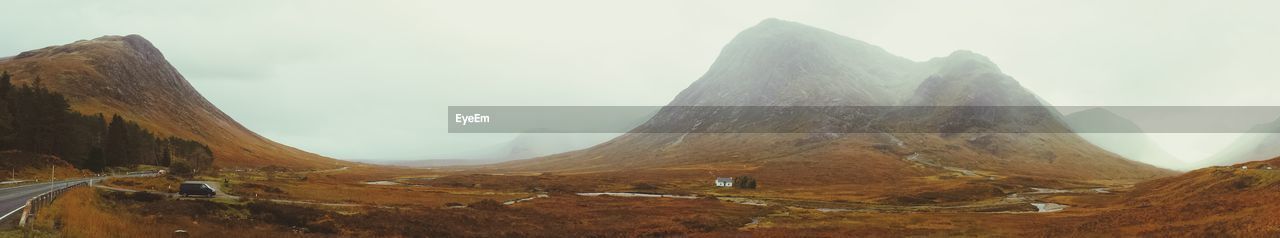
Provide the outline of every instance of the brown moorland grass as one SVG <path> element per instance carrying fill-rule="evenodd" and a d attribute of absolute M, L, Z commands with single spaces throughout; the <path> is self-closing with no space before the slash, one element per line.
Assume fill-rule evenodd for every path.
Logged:
<path fill-rule="evenodd" d="M 1046 230 L 1051 227 L 1069 227 L 1089 219 L 1090 212 L 1052 213 L 877 213 L 851 212 L 822 212 L 804 209 L 790 209 L 785 216 L 775 216 L 762 221 L 760 226 L 749 230 L 729 231 L 698 235 L 710 237 L 740 237 L 745 236 L 768 237 L 1056 237 L 1060 236 Z"/>
<path fill-rule="evenodd" d="M 329 203 L 349 203 L 388 206 L 407 206 L 440 207 L 448 203 L 469 203 L 487 199 L 503 201 L 533 196 L 532 192 L 506 191 L 465 188 L 365 184 L 366 181 L 389 180 L 404 177 L 430 177 L 439 175 L 430 170 L 401 168 L 382 166 L 351 166 L 346 169 L 322 171 L 275 171 L 263 170 L 241 171 L 223 171 L 211 176 L 200 176 L 192 180 L 204 180 L 222 183 L 224 180 L 230 184 L 223 184 L 222 190 L 229 194 L 251 199 L 280 199 Z"/>
<path fill-rule="evenodd" d="M 79 188 L 70 192 L 41 214 L 38 229 L 58 232 L 59 237 L 168 237 L 177 229 L 187 230 L 193 237 L 286 237 L 290 236 L 393 237 L 489 237 L 499 236 L 538 237 L 589 236 L 598 237 L 664 236 L 735 230 L 758 217 L 771 213 L 774 208 L 742 205 L 710 199 L 662 199 L 609 197 L 553 196 L 507 206 L 498 205 L 469 208 L 436 208 L 364 209 L 337 211 L 319 207 L 256 201 L 244 203 L 222 203 L 203 200 L 177 200 L 154 194 L 143 193 L 99 192 L 86 188 Z"/>
<path fill-rule="evenodd" d="M 200 224 L 196 230 L 209 227 L 243 229 L 247 232 L 286 233 L 303 228 L 305 236 L 401 237 L 426 236 L 473 237 L 512 236 L 537 237 L 572 236 L 662 236 L 681 235 L 727 237 L 753 236 L 762 237 L 1004 236 L 1009 237 L 1072 236 L 1271 236 L 1279 233 L 1280 220 L 1271 215 L 1280 213 L 1280 207 L 1267 202 L 1280 200 L 1280 175 L 1273 171 L 1212 168 L 1140 184 L 1132 189 L 1122 188 L 1104 194 L 1078 193 L 1048 195 L 1041 200 L 1071 205 L 1069 210 L 1053 213 L 897 212 L 822 212 L 814 209 L 748 206 L 710 199 L 583 197 L 568 192 L 582 191 L 652 191 L 675 194 L 684 191 L 722 195 L 771 197 L 805 189 L 747 190 L 704 188 L 701 184 L 708 171 L 691 168 L 602 173 L 519 175 L 417 173 L 410 171 L 381 175 L 377 169 L 354 169 L 306 174 L 307 179 L 250 180 L 268 186 L 280 186 L 282 190 L 316 196 L 321 188 L 370 193 L 392 191 L 378 196 L 404 196 L 384 198 L 356 198 L 361 201 L 394 200 L 417 204 L 393 209 L 361 208 L 338 211 L 325 207 L 253 202 L 245 204 L 223 204 L 204 201 L 148 200 L 134 196 L 105 195 L 99 209 L 128 221 L 163 224 L 154 229 L 180 228 L 184 224 Z M 551 196 L 506 206 L 475 206 L 468 208 L 444 208 L 418 205 L 432 203 L 480 204 L 487 196 L 459 199 L 449 194 L 528 194 L 536 188 L 560 186 L 563 190 L 542 189 Z M 963 191 L 976 180 L 957 178 L 955 183 L 929 182 L 928 189 Z M 431 177 L 435 179 L 400 180 L 433 187 L 398 185 L 365 185 L 358 182 L 398 178 Z M 1011 177 L 1009 192 L 1027 187 Z M 798 196 L 825 202 L 822 192 Z M 820 188 L 831 190 L 847 185 L 831 185 Z M 733 172 L 752 172 L 751 167 Z M 184 211 L 204 211 L 187 215 Z"/>
<path fill-rule="evenodd" d="M 103 185 L 136 190 L 176 193 L 178 185 L 185 180 L 200 180 L 221 183 L 225 180 L 229 184 L 222 184 L 220 193 L 233 195 L 251 199 L 279 199 L 331 203 L 347 203 L 390 206 L 410 206 L 441 207 L 448 203 L 469 203 L 487 199 L 503 201 L 533 196 L 533 193 L 476 189 L 466 188 L 374 185 L 365 184 L 361 181 L 392 179 L 398 176 L 414 177 L 430 175 L 423 170 L 382 167 L 353 167 L 349 169 L 325 172 L 278 172 L 268 177 L 264 171 L 243 172 L 233 173 L 229 172 L 219 173 L 215 176 L 201 176 L 189 179 L 170 176 L 123 178 L 114 178 L 103 181 Z"/>
<path fill-rule="evenodd" d="M 783 154 L 753 153 L 706 154 L 694 150 L 676 157 L 656 157 L 665 159 L 653 165 L 623 164 L 640 166 L 632 169 L 619 169 L 606 166 L 567 170 L 541 175 L 525 166 L 559 161 L 567 163 L 575 156 L 550 156 L 546 158 L 506 163 L 459 172 L 429 180 L 411 182 L 428 186 L 516 191 L 563 191 L 572 192 L 633 191 L 678 194 L 696 193 L 719 196 L 762 197 L 785 199 L 901 205 L 937 205 L 970 203 L 1001 199 L 1010 194 L 1037 188 L 1094 188 L 1130 184 L 1155 177 L 1173 175 L 1170 171 L 1153 169 L 1114 158 L 1104 158 L 1099 160 L 1115 164 L 1103 172 L 1093 171 L 1088 158 L 1080 158 L 1078 151 L 1060 151 L 1065 157 L 1048 160 L 1038 160 L 1034 158 L 993 159 L 979 151 L 967 150 L 950 154 L 955 148 L 939 146 L 924 146 L 933 144 L 954 146 L 963 140 L 917 135 L 897 135 L 914 146 L 912 150 L 893 147 L 883 149 L 873 142 L 855 139 L 826 142 L 831 145 L 792 151 Z M 724 189 L 711 186 L 714 177 L 733 177 L 750 175 L 758 181 L 758 189 Z M 1136 172 L 1118 171 L 1112 167 L 1139 167 L 1144 169 Z M 906 159 L 918 154 L 925 162 Z M 1008 153 L 1024 156 L 1026 151 L 1013 151 Z M 768 139 L 772 137 L 748 137 L 743 139 Z M 725 148 L 720 145 L 707 148 Z"/>
<path fill-rule="evenodd" d="M 146 190 L 170 193 L 176 193 L 178 185 L 184 180 L 182 179 L 170 176 L 160 176 L 156 177 L 124 177 L 112 178 L 101 181 L 100 183 L 107 186 L 136 190 Z"/>
<path fill-rule="evenodd" d="M 756 236 L 819 237 L 979 236 L 1014 237 L 1274 237 L 1280 234 L 1280 207 L 1274 203 L 1280 200 L 1280 171 L 1251 169 L 1243 171 L 1236 166 L 1208 168 L 1194 171 L 1178 176 L 1144 182 L 1131 189 L 1121 189 L 1102 194 L 1073 194 L 1051 195 L 1041 200 L 1071 205 L 1066 211 L 1051 213 L 886 213 L 842 212 L 826 213 L 803 209 L 790 209 L 782 215 L 771 216 L 755 228 L 749 230 L 722 232 L 701 235 L 731 237 L 750 235 Z"/>
<path fill-rule="evenodd" d="M 287 194 L 289 199 L 312 201 L 343 203 L 355 203 L 394 206 L 415 206 L 438 207 L 451 202 L 459 202 L 468 203 L 488 199 L 503 201 L 531 196 L 533 194 L 483 191 L 465 189 L 395 186 L 371 185 L 327 185 L 307 183 L 267 183 L 272 186 L 276 186 Z"/>
<path fill-rule="evenodd" d="M 553 196 L 510 206 L 483 210 L 472 208 L 448 209 L 376 210 L 354 216 L 338 218 L 338 223 L 356 230 L 363 230 L 362 236 L 380 237 L 413 236 L 444 237 L 606 237 L 675 236 L 686 234 L 734 230 L 750 222 L 752 217 L 762 216 L 770 212 L 770 208 L 741 205 L 709 199 L 662 199 L 603 197 Z"/>
<path fill-rule="evenodd" d="M 125 219 L 104 210 L 98 206 L 99 199 L 93 190 L 81 187 L 70 190 L 55 201 L 52 206 L 40 212 L 35 227 L 40 228 L 58 230 L 65 227 L 75 227 L 75 229 L 62 231 L 62 235 L 69 237 L 99 237 L 117 234 L 121 237 L 150 235 L 154 236 L 159 234 L 142 230 Z"/>
<path fill-rule="evenodd" d="M 1236 167 L 1215 167 L 1200 169 L 1178 176 L 1141 183 L 1120 201 L 1115 204 L 1115 209 L 1098 214 L 1091 220 L 1073 229 L 1059 228 L 1056 233 L 1079 235 L 1097 235 L 1101 234 L 1125 236 L 1176 237 L 1275 237 L 1280 235 L 1280 204 L 1275 203 L 1280 200 L 1280 170 L 1241 170 Z M 1273 159 L 1264 163 L 1280 163 L 1280 159 Z"/>
<path fill-rule="evenodd" d="M 766 198 L 770 199 L 900 205 L 956 205 L 1001 199 L 1012 193 L 1030 191 L 1032 187 L 1055 188 L 1095 188 L 1103 185 L 1078 182 L 1057 182 L 1042 178 L 1018 176 L 968 176 L 948 171 L 942 171 L 935 175 L 918 177 L 896 176 L 894 180 L 876 179 L 857 180 L 858 176 L 843 176 L 845 169 L 824 167 L 820 164 L 801 161 L 786 162 L 770 162 L 770 166 L 754 166 L 742 164 L 725 164 L 656 169 L 577 173 L 507 174 L 458 173 L 422 180 L 404 180 L 400 182 L 424 186 L 516 192 L 635 192 Z M 757 178 L 757 189 L 716 188 L 712 182 L 716 177 L 733 177 L 747 175 Z"/>
<path fill-rule="evenodd" d="M 202 222 L 181 215 L 173 216 L 140 215 L 135 211 L 137 207 L 119 204 L 113 201 L 108 201 L 95 190 L 85 187 L 79 187 L 71 190 L 59 198 L 47 209 L 41 211 L 35 224 L 36 229 L 56 231 L 60 237 L 171 237 L 176 229 L 186 230 L 195 237 L 288 237 L 292 234 L 262 229 L 246 229 L 251 227 L 238 227 L 231 229 L 218 223 Z M 180 214 L 192 211 L 174 211 Z"/>
<path fill-rule="evenodd" d="M 816 140 L 807 134 L 741 134 L 629 134 L 588 149 L 529 159 L 484 166 L 476 170 L 494 173 L 511 172 L 607 172 L 709 165 L 741 165 L 758 169 L 759 176 L 762 180 L 773 180 L 780 185 L 806 185 L 855 182 L 868 183 L 934 175 L 940 172 L 938 166 L 920 166 L 924 163 L 905 160 L 911 157 L 937 165 L 963 168 L 976 171 L 994 171 L 1006 176 L 1024 176 L 1077 181 L 1131 179 L 1143 180 L 1174 175 L 1175 172 L 1123 159 L 1089 144 L 1073 135 L 1024 133 L 1004 134 L 965 133 L 942 135 L 924 133 L 882 134 L 844 134 L 838 137 Z M 802 173 L 781 173 L 768 170 L 797 171 Z M 904 143 L 894 145 L 892 137 Z M 766 177 L 776 173 L 782 179 Z"/>

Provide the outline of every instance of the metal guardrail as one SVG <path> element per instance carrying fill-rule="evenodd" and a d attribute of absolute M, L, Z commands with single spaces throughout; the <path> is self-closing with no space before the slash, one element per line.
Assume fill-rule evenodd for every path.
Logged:
<path fill-rule="evenodd" d="M 42 209 L 52 204 L 52 203 L 56 198 L 72 188 L 89 185 L 93 180 L 88 181 L 82 181 L 71 183 L 56 189 L 44 193 L 27 200 L 22 209 L 22 214 L 18 223 L 18 227 L 24 229 L 28 228 L 32 224 L 28 220 L 33 220 L 38 212 Z"/>

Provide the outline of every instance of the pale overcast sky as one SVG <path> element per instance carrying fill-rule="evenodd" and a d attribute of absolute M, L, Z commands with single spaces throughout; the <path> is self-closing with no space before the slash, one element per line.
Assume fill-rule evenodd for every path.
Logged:
<path fill-rule="evenodd" d="M 336 158 L 405 158 L 482 149 L 509 139 L 510 135 L 447 134 L 443 115 L 449 105 L 663 105 L 705 72 L 720 49 L 738 32 L 770 17 L 808 24 L 878 45 L 893 53 L 918 61 L 965 49 L 988 56 L 1006 72 L 1052 104 L 1063 106 L 1116 105 L 1280 105 L 1280 75 L 1273 58 L 1280 54 L 1280 5 L 1275 1 L 795 1 L 774 4 L 742 1 L 638 1 L 625 3 L 598 1 L 101 1 L 7 0 L 0 12 L 0 56 L 105 35 L 139 34 L 152 41 L 204 96 L 247 127 L 274 140 Z M 1168 149 L 1190 161 L 1213 153 L 1236 135 L 1165 135 L 1156 137 Z"/>

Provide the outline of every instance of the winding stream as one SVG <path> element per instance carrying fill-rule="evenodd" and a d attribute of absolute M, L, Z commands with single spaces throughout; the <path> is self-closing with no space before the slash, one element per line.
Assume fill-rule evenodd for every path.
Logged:
<path fill-rule="evenodd" d="M 599 192 L 597 193 L 577 193 L 577 195 L 582 196 L 599 196 L 603 195 L 619 197 L 635 197 L 658 198 L 669 198 L 692 199 L 696 199 L 700 197 L 693 195 L 679 195 L 659 194 L 641 193 L 619 192 Z"/>
<path fill-rule="evenodd" d="M 370 185 L 401 185 L 403 184 L 395 181 L 385 180 L 379 180 L 377 181 L 369 181 L 363 182 L 363 184 Z"/>
<path fill-rule="evenodd" d="M 1039 197 L 1050 194 L 1071 193 L 1079 192 L 1100 194 L 1109 193 L 1108 188 L 1094 188 L 1069 190 L 1046 188 L 1036 188 L 1032 187 L 1030 192 L 1014 193 L 1009 194 L 1004 200 L 1004 204 L 1027 204 L 1036 208 L 1035 213 L 1059 212 L 1071 207 L 1062 204 L 1038 201 Z M 824 207 L 815 204 L 803 205 L 792 204 L 788 206 L 815 210 L 821 212 L 881 211 L 931 211 L 965 209 L 971 209 L 975 206 L 910 206 L 872 205 L 862 208 L 853 208 L 848 206 Z M 632 192 L 592 192 L 590 193 L 575 193 L 579 196 L 603 196 L 652 198 L 698 199 L 703 197 L 696 195 L 682 195 Z M 716 199 L 724 201 L 753 206 L 769 206 L 771 202 L 755 198 L 720 196 Z M 502 203 L 505 205 L 511 205 L 536 199 L 550 197 L 546 194 L 536 194 L 536 195 L 524 198 L 509 200 Z M 378 180 L 362 182 L 369 185 L 407 185 L 394 180 Z M 909 160 L 916 160 L 918 155 L 912 155 Z M 852 207 L 860 206 L 856 204 Z"/>
<path fill-rule="evenodd" d="M 503 202 L 504 205 L 513 205 L 517 203 L 524 202 L 540 198 L 546 198 L 550 196 L 546 194 L 537 194 L 537 195 L 525 198 L 511 200 Z"/>
<path fill-rule="evenodd" d="M 1045 213 L 1046 212 L 1056 212 L 1061 211 L 1065 209 L 1070 206 L 1054 203 L 1030 203 L 1037 208 L 1037 212 Z"/>
<path fill-rule="evenodd" d="M 1060 212 L 1071 206 L 1056 203 L 1040 202 L 1024 195 L 1029 195 L 1063 193 L 1072 192 L 1067 190 L 1037 188 L 1033 188 L 1032 192 L 1010 194 L 1008 198 L 1012 198 L 1009 203 L 1012 204 L 1027 204 L 1036 208 L 1035 213 Z M 900 210 L 909 211 L 926 211 L 931 208 L 936 209 L 944 209 L 967 208 L 967 206 L 941 207 L 923 206 L 892 206 L 887 205 L 858 209 L 832 207 L 817 207 L 795 206 L 800 208 L 813 209 L 820 212 L 846 212 L 864 210 L 879 210 L 892 211 L 896 207 Z M 701 197 L 694 195 L 680 195 L 626 192 L 596 192 L 594 193 L 576 193 L 580 196 L 607 196 L 624 197 L 657 198 L 696 199 Z M 721 196 L 716 198 L 720 200 L 739 204 L 757 206 L 767 206 L 771 204 L 764 200 L 750 198 Z M 516 202 L 533 199 L 534 197 L 524 199 L 516 200 Z M 1095 189 L 1088 189 L 1099 193 L 1105 193 Z"/>

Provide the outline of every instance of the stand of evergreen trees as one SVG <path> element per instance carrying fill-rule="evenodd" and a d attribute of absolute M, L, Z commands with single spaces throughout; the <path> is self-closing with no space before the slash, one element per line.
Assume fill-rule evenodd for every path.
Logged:
<path fill-rule="evenodd" d="M 734 187 L 744 189 L 755 189 L 757 186 L 755 178 L 748 176 L 740 176 L 735 178 L 733 183 Z"/>
<path fill-rule="evenodd" d="M 170 166 L 176 163 L 194 170 L 211 168 L 214 157 L 208 147 L 200 143 L 175 137 L 159 138 L 133 121 L 128 121 L 118 115 L 113 115 L 108 122 L 103 114 L 85 115 L 73 112 L 64 96 L 44 88 L 38 76 L 31 85 L 14 86 L 7 71 L 0 75 L 0 150 L 17 150 L 58 156 L 78 168 L 102 171 L 109 167 L 145 164 L 149 165 Z"/>

